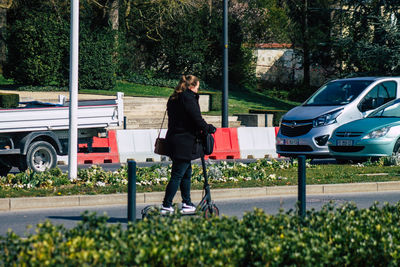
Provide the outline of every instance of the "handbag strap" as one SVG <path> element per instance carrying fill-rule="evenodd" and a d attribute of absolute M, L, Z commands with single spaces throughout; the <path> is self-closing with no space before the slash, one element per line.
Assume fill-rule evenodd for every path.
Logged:
<path fill-rule="evenodd" d="M 158 139 L 160 136 L 161 130 L 166 116 L 167 110 L 168 109 L 166 109 L 164 114 L 162 122 L 160 128 L 158 135 Z"/>

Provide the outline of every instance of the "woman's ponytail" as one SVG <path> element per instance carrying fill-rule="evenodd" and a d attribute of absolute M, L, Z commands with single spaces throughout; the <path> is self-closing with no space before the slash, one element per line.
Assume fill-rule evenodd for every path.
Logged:
<path fill-rule="evenodd" d="M 199 81 L 199 80 L 196 76 L 192 75 L 182 75 L 182 76 L 172 95 L 171 96 L 172 99 L 175 99 L 178 95 L 179 94 L 186 90 L 191 86 L 196 86 Z"/>

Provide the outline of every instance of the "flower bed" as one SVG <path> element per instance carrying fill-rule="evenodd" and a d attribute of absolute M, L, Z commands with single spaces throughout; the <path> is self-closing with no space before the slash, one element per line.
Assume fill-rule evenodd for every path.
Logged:
<path fill-rule="evenodd" d="M 122 167 L 116 171 L 112 172 L 103 170 L 100 166 L 94 165 L 87 169 L 79 169 L 76 180 L 69 181 L 67 173 L 62 173 L 59 167 L 42 173 L 35 173 L 29 170 L 25 172 L 16 174 L 10 174 L 5 177 L 0 177 L 0 186 L 4 188 L 17 188 L 21 189 L 42 188 L 48 188 L 72 184 L 89 187 L 102 187 L 112 185 L 125 185 L 128 183 L 127 178 L 127 167 Z M 210 164 L 207 169 L 210 183 L 225 183 L 229 181 L 247 181 L 251 180 L 270 181 L 278 179 L 285 179 L 273 173 L 274 169 L 287 169 L 295 167 L 287 162 L 261 160 L 254 163 L 247 164 L 222 162 L 217 164 Z M 168 182 L 171 172 L 171 165 L 165 166 L 155 165 L 151 167 L 137 168 L 137 186 L 144 186 L 164 185 Z M 193 164 L 192 184 L 202 183 L 203 179 L 201 166 Z"/>
<path fill-rule="evenodd" d="M 92 166 L 91 168 L 78 170 L 78 178 L 72 181 L 68 179 L 68 174 L 63 172 L 58 168 L 41 173 L 35 173 L 29 170 L 25 172 L 16 174 L 9 174 L 5 177 L 0 177 L 0 197 L 40 196 L 51 195 L 88 194 L 127 192 L 127 166 L 122 167 L 116 171 L 104 171 L 100 166 Z M 263 159 L 249 164 L 221 162 L 207 165 L 209 180 L 213 188 L 250 187 L 258 186 L 291 185 L 297 184 L 297 162 L 292 162 Z M 381 181 L 399 180 L 400 166 L 385 166 L 379 162 L 374 164 L 354 165 L 312 165 L 307 162 L 307 183 L 312 184 Z M 150 167 L 137 167 L 137 192 L 163 191 L 170 177 L 171 166 L 154 165 Z M 192 184 L 194 189 L 202 189 L 203 179 L 201 166 L 193 164 Z M 387 176 L 361 175 L 366 173 L 370 174 L 388 172 Z"/>

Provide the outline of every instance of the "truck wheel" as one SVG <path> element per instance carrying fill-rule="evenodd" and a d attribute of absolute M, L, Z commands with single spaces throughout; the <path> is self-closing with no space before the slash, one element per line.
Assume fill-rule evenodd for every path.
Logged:
<path fill-rule="evenodd" d="M 56 151 L 53 146 L 49 143 L 44 141 L 37 141 L 32 143 L 29 147 L 26 155 L 21 158 L 20 171 L 24 171 L 29 168 L 36 172 L 42 172 L 46 170 L 51 169 L 56 167 L 57 159 L 57 155 Z"/>

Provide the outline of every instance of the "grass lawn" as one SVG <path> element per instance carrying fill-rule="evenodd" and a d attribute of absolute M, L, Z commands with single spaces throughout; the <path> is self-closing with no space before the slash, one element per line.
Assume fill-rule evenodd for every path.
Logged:
<path fill-rule="evenodd" d="M 288 110 L 300 104 L 296 102 L 282 100 L 280 99 L 267 96 L 258 92 L 241 91 L 233 90 L 228 93 L 229 98 L 228 102 L 229 116 L 238 113 L 248 113 L 249 109 L 260 109 L 283 110 Z M 173 88 L 143 85 L 128 82 L 119 80 L 121 81 L 117 81 L 116 87 L 112 90 L 102 90 L 80 89 L 78 93 L 92 94 L 111 95 L 115 96 L 116 92 L 123 92 L 127 96 L 156 97 L 168 97 L 173 93 Z M 18 90 L 19 86 L 14 85 L 12 80 L 7 80 L 0 74 L 0 89 L 7 90 Z M 220 115 L 222 111 L 212 111 L 205 113 L 209 115 Z M 66 88 L 60 88 L 60 91 L 69 90 Z"/>
<path fill-rule="evenodd" d="M 259 109 L 282 110 L 288 110 L 294 107 L 299 105 L 300 103 L 284 100 L 267 96 L 257 92 L 237 91 L 229 92 L 229 97 L 228 106 L 230 115 L 237 113 L 248 113 L 250 109 Z M 219 115 L 221 111 L 212 111 L 207 114 L 214 115 Z"/>
<path fill-rule="evenodd" d="M 283 100 L 267 96 L 257 92 L 239 91 L 232 91 L 228 93 L 229 98 L 228 103 L 229 113 L 230 115 L 238 113 L 248 113 L 250 109 L 260 109 L 283 110 L 288 110 L 300 104 L 296 102 Z M 80 93 L 115 95 L 115 92 L 124 92 L 125 95 L 130 96 L 162 97 L 168 97 L 172 94 L 173 90 L 172 88 L 161 87 L 136 84 L 123 81 L 118 81 L 115 90 L 88 90 L 86 89 L 80 90 Z M 222 111 L 212 111 L 205 113 L 209 115 L 220 115 Z"/>
<path fill-rule="evenodd" d="M 169 97 L 173 93 L 173 89 L 171 88 L 136 84 L 124 81 L 118 81 L 116 87 L 112 90 L 98 90 L 82 89 L 78 91 L 81 93 L 95 94 L 110 95 L 115 95 L 116 92 L 124 92 L 125 95 L 130 96 L 135 96 L 158 97 Z"/>

